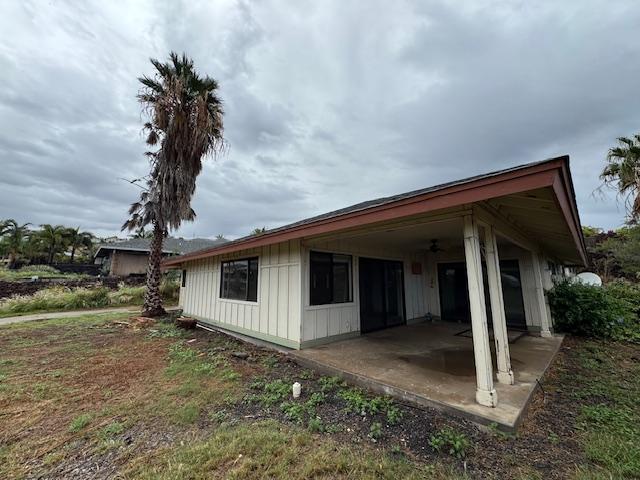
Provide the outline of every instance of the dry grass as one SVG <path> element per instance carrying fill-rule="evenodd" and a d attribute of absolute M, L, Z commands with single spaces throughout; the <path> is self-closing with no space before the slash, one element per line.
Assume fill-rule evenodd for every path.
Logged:
<path fill-rule="evenodd" d="M 332 440 L 274 422 L 235 421 L 222 425 L 219 413 L 239 402 L 252 378 L 264 372 L 265 366 L 258 362 L 230 362 L 220 351 L 226 340 L 220 335 L 218 350 L 209 343 L 199 349 L 187 341 L 195 335 L 165 324 L 158 324 L 150 329 L 131 329 L 114 322 L 128 319 L 122 314 L 108 314 L 10 325 L 0 328 L 0 478 L 7 479 L 44 475 L 54 478 L 110 478 L 116 475 L 135 478 L 261 478 L 265 476 L 287 478 L 422 478 L 436 472 L 398 458 L 382 457 L 362 445 L 357 452 Z"/>
<path fill-rule="evenodd" d="M 325 433 L 312 433 L 284 417 L 279 406 L 268 409 L 246 401 L 262 391 L 252 387 L 260 377 L 266 385 L 304 375 L 308 385 L 313 381 L 307 373 L 273 353 L 248 348 L 254 361 L 236 359 L 231 353 L 243 346 L 223 335 L 179 330 L 170 324 L 158 323 L 146 328 L 118 323 L 127 317 L 113 313 L 0 326 L 0 479 L 35 478 L 187 478 L 461 478 L 463 461 L 429 451 L 429 436 L 409 448 L 400 448 L 399 440 L 435 418 L 435 412 L 423 412 L 419 418 L 405 411 L 401 424 L 386 428 L 387 443 L 373 442 L 369 436 L 357 434 L 357 425 L 366 425 L 358 413 L 333 423 L 346 414 L 336 402 L 324 404 Z M 517 438 L 479 432 L 475 427 L 465 430 L 474 443 L 467 458 L 472 478 L 634 478 L 638 473 L 638 395 L 639 391 L 638 346 L 570 340 L 544 382 L 545 394 L 536 396 L 528 417 Z M 547 460 L 563 471 L 559 474 L 545 466 Z M 351 427 L 351 433 L 336 428 L 342 423 Z M 439 417 L 438 424 L 448 425 L 452 419 Z"/>
<path fill-rule="evenodd" d="M 0 478 L 16 478 L 43 467 L 54 454 L 57 461 L 63 460 L 74 444 L 80 441 L 91 451 L 97 445 L 101 430 L 117 421 L 128 426 L 143 423 L 159 425 L 166 423 L 185 423 L 180 414 L 186 405 L 199 411 L 205 404 L 212 405 L 227 398 L 232 398 L 236 381 L 221 379 L 213 369 L 198 374 L 197 367 L 204 362 L 199 358 L 174 359 L 169 353 L 170 346 L 182 341 L 174 336 L 169 338 L 149 338 L 146 331 L 136 331 L 116 326 L 112 321 L 126 319 L 120 314 L 13 325 L 0 329 L 0 412 Z"/>
<path fill-rule="evenodd" d="M 18 295 L 10 298 L 0 299 L 0 317 L 4 317 L 39 312 L 50 312 L 124 306 L 141 305 L 143 302 L 146 286 L 128 286 L 121 283 L 115 291 L 103 286 L 85 287 L 76 287 L 72 288 L 61 286 L 55 286 L 40 290 L 30 295 Z M 177 302 L 179 294 L 179 285 L 176 281 L 164 280 L 161 285 L 161 293 L 165 302 L 171 304 Z"/>

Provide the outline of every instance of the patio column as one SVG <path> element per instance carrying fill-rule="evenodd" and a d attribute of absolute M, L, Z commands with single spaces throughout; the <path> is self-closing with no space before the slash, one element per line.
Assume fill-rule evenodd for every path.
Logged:
<path fill-rule="evenodd" d="M 492 364 L 488 332 L 481 259 L 478 228 L 473 216 L 466 214 L 463 218 L 464 224 L 464 243 L 472 328 L 477 387 L 476 392 L 476 401 L 482 405 L 492 407 L 497 406 L 497 394 L 494 388 Z"/>
<path fill-rule="evenodd" d="M 511 368 L 509 346 L 503 295 L 500 271 L 499 257 L 495 232 L 492 226 L 488 225 L 484 228 L 485 238 L 485 256 L 486 260 L 489 294 L 491 306 L 493 330 L 495 343 L 497 363 L 497 377 L 499 382 L 512 385 L 515 383 L 513 372 Z"/>
<path fill-rule="evenodd" d="M 551 337 L 552 335 L 550 329 L 550 323 L 544 292 L 541 263 L 540 262 L 540 257 L 538 253 L 532 250 L 532 258 L 535 287 L 535 300 L 539 311 L 541 326 L 541 337 Z"/>

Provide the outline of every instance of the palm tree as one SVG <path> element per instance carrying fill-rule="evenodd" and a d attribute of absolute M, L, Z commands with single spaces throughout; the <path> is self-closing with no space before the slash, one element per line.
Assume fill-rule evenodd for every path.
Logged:
<path fill-rule="evenodd" d="M 259 227 L 255 228 L 251 231 L 250 235 L 260 235 L 266 232 L 267 230 L 267 228 L 263 226 L 264 227 Z"/>
<path fill-rule="evenodd" d="M 18 255 L 22 252 L 24 241 L 27 237 L 29 233 L 29 227 L 30 223 L 20 225 L 13 219 L 9 219 L 0 223 L 0 236 L 2 236 L 6 239 L 9 258 L 9 268 L 14 268 Z"/>
<path fill-rule="evenodd" d="M 156 71 L 153 78 L 144 76 L 139 79 L 143 86 L 138 98 L 150 120 L 143 126 L 147 134 L 146 143 L 155 150 L 147 152 L 151 165 L 151 169 L 139 201 L 131 205 L 127 222 L 123 225 L 123 229 L 134 230 L 151 225 L 153 232 L 147 274 L 147 288 L 142 312 L 148 316 L 156 316 L 164 314 L 160 292 L 162 248 L 164 239 L 169 230 L 179 228 L 183 221 L 191 221 L 196 217 L 191 205 L 191 199 L 195 191 L 197 177 L 202 169 L 202 161 L 207 155 L 220 153 L 224 148 L 222 100 L 217 96 L 218 84 L 213 78 L 198 75 L 191 60 L 185 55 L 180 56 L 172 51 L 169 61 L 165 63 L 150 59 Z"/>
<path fill-rule="evenodd" d="M 640 134 L 635 134 L 633 138 L 621 137 L 618 138 L 619 145 L 609 150 L 607 157 L 607 164 L 600 175 L 604 185 L 617 189 L 619 195 L 625 198 L 626 204 L 629 210 L 627 223 L 634 224 L 640 220 Z"/>
<path fill-rule="evenodd" d="M 131 238 L 138 239 L 143 239 L 152 238 L 153 234 L 153 232 L 145 229 L 141 227 L 135 230 L 134 234 L 131 235 Z"/>
<path fill-rule="evenodd" d="M 55 255 L 63 246 L 65 242 L 67 230 L 64 226 L 60 225 L 53 226 L 49 224 L 41 224 L 41 229 L 37 234 L 42 238 L 45 243 L 48 252 L 47 263 L 52 264 Z"/>
<path fill-rule="evenodd" d="M 71 248 L 70 263 L 74 263 L 75 254 L 78 248 L 82 247 L 86 247 L 87 249 L 91 249 L 94 239 L 94 235 L 89 232 L 80 232 L 80 227 L 74 228 L 70 228 L 66 229 L 65 236 Z"/>

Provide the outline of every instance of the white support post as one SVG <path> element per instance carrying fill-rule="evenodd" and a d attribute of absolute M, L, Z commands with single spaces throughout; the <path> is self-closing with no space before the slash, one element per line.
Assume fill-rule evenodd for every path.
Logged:
<path fill-rule="evenodd" d="M 483 406 L 495 407 L 498 401 L 496 391 L 493 384 L 493 373 L 488 331 L 484 291 L 479 237 L 477 225 L 472 215 L 464 215 L 464 244 L 471 315 L 472 330 L 477 387 L 476 394 L 476 401 Z"/>
<path fill-rule="evenodd" d="M 498 248 L 494 229 L 491 225 L 484 226 L 485 252 L 489 292 L 491 307 L 493 330 L 495 342 L 497 365 L 497 377 L 499 382 L 512 385 L 515 383 L 514 376 L 511 366 L 507 328 L 500 271 Z"/>
<path fill-rule="evenodd" d="M 535 290 L 536 304 L 537 304 L 540 317 L 541 327 L 541 337 L 551 337 L 550 322 L 544 293 L 544 289 L 542 275 L 542 270 L 540 262 L 540 257 L 536 251 L 532 251 L 532 257 L 533 269 L 535 284 Z"/>

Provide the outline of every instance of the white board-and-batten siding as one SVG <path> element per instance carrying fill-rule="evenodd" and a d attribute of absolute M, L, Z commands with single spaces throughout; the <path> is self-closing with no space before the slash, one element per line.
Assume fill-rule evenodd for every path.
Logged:
<path fill-rule="evenodd" d="M 183 268 L 187 271 L 185 288 L 180 289 L 180 304 L 185 314 L 197 318 L 201 323 L 217 326 L 292 348 L 303 348 L 360 334 L 359 257 L 402 261 L 404 268 L 405 315 L 408 323 L 423 319 L 429 313 L 436 317 L 440 315 L 437 268 L 439 262 L 464 261 L 464 251 L 454 248 L 438 254 L 397 250 L 364 243 L 338 239 L 332 240 L 302 242 L 294 240 L 186 263 Z M 309 257 L 311 250 L 352 255 L 352 302 L 324 305 L 310 305 L 309 290 L 310 269 Z M 259 266 L 257 302 L 248 302 L 220 298 L 221 262 L 226 260 L 257 257 Z M 499 248 L 502 259 L 515 259 L 519 261 L 526 321 L 529 328 L 539 327 L 539 314 L 535 294 L 531 253 L 518 248 Z M 422 273 L 414 274 L 411 267 L 414 262 L 421 265 Z"/>
<path fill-rule="evenodd" d="M 300 340 L 301 301 L 300 278 L 301 267 L 300 242 L 293 240 L 259 248 L 246 250 L 190 262 L 182 266 L 186 273 L 186 286 L 180 289 L 180 305 L 186 315 L 194 317 L 204 324 L 210 324 L 293 348 L 299 348 Z M 221 263 L 227 260 L 249 258 L 258 257 L 258 289 L 256 302 L 250 302 L 220 298 Z"/>
<path fill-rule="evenodd" d="M 303 289 L 302 346 L 309 346 L 345 337 L 354 336 L 360 334 L 359 258 L 362 257 L 401 261 L 404 267 L 404 278 L 405 310 L 407 322 L 422 317 L 427 313 L 426 296 L 426 279 L 422 255 L 418 253 L 409 253 L 386 248 L 378 248 L 346 240 L 327 240 L 310 242 L 302 248 L 303 274 Z M 347 303 L 323 305 L 310 305 L 309 288 L 310 271 L 309 260 L 309 254 L 311 250 L 352 255 L 352 302 Z M 418 275 L 411 273 L 411 265 L 414 261 L 421 264 L 423 268 L 423 273 Z"/>

